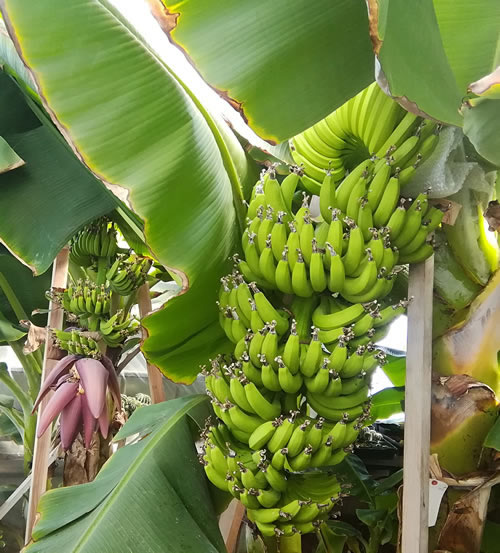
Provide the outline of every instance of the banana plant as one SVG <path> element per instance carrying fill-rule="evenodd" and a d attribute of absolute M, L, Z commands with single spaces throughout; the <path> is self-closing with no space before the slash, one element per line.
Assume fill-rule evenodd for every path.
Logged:
<path fill-rule="evenodd" d="M 40 518 L 34 529 L 32 542 L 25 549 L 26 553 L 51 551 L 80 552 L 110 552 L 120 550 L 163 552 L 166 546 L 175 551 L 223 553 L 225 549 L 202 469 L 193 444 L 192 432 L 198 430 L 208 412 L 207 396 L 185 397 L 137 409 L 115 438 L 115 442 L 140 436 L 119 449 L 109 460 L 93 482 L 49 491 L 40 502 Z M 174 448 L 176 455 L 167 454 Z M 160 487 L 161 495 L 155 493 Z"/>

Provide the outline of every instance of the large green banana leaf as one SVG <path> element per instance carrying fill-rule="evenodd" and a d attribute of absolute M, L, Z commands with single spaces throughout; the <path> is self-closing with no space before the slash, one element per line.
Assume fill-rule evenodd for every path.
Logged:
<path fill-rule="evenodd" d="M 385 79 L 391 94 L 400 98 L 405 107 L 413 111 L 419 110 L 434 118 L 450 124 L 464 126 L 464 131 L 481 155 L 493 163 L 500 165 L 500 140 L 496 131 L 500 123 L 500 101 L 488 99 L 464 110 L 465 118 L 459 113 L 464 98 L 474 82 L 492 73 L 500 64 L 500 55 L 498 47 L 500 39 L 500 4 L 495 0 L 423 0 L 409 4 L 394 0 L 369 0 L 368 4 L 373 25 L 369 29 L 383 73 L 380 77 L 381 83 Z"/>
<path fill-rule="evenodd" d="M 373 57 L 368 32 L 368 19 L 364 0 L 317 0 L 313 3 L 302 0 L 255 0 L 251 2 L 210 0 L 177 2 L 168 0 L 152 0 L 152 11 L 173 43 L 184 51 L 204 78 L 240 111 L 254 131 L 266 139 L 275 142 L 280 142 L 304 130 L 328 114 L 373 81 Z"/>
<path fill-rule="evenodd" d="M 239 175 L 245 174 L 246 160 L 243 150 L 221 133 L 218 126 L 198 100 L 166 63 L 157 57 L 136 32 L 106 0 L 50 0 L 34 5 L 30 2 L 5 0 L 1 4 L 2 14 L 19 53 L 33 74 L 43 104 L 70 145 L 86 166 L 143 219 L 146 241 L 153 255 L 177 275 L 182 285 L 181 294 L 167 302 L 167 306 L 144 321 L 150 336 L 144 345 L 145 354 L 171 378 L 186 382 L 192 381 L 199 370 L 198 365 L 215 352 L 224 349 L 225 338 L 217 323 L 216 293 L 220 276 L 229 269 L 227 258 L 234 250 L 239 236 L 238 223 L 244 218 Z"/>
<path fill-rule="evenodd" d="M 191 417 L 200 425 L 207 412 L 207 398 L 203 396 L 188 396 L 137 410 L 115 439 L 121 439 L 135 432 L 136 428 L 148 429 L 149 434 L 137 442 L 120 448 L 108 461 L 92 483 L 48 491 L 39 502 L 40 518 L 34 529 L 32 543 L 25 548 L 26 553 L 113 553 L 124 551 L 147 553 L 162 553 L 169 551 L 188 553 L 223 553 L 225 549 L 214 512 L 210 507 L 210 498 L 204 473 L 198 460 L 187 418 Z"/>

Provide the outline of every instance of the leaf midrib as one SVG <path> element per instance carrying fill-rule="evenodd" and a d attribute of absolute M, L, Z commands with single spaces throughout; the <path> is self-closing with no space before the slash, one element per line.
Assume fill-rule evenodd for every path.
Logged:
<path fill-rule="evenodd" d="M 193 406 L 205 400 L 205 397 L 201 397 L 189 403 L 174 414 L 165 424 L 163 429 L 158 431 L 150 440 L 149 444 L 143 448 L 142 452 L 138 455 L 134 461 L 129 467 L 124 476 L 107 496 L 100 505 L 104 505 L 94 519 L 85 532 L 81 536 L 71 553 L 77 553 L 82 551 L 82 547 L 87 543 L 87 538 L 100 523 L 111 507 L 113 503 L 113 498 L 121 493 L 122 490 L 135 474 L 137 465 L 140 465 L 142 461 L 147 455 L 158 443 L 172 426 L 181 420 Z M 217 548 L 200 528 L 201 532 L 212 545 L 217 552 Z M 199 528 L 197 521 L 193 518 L 194 521 Z M 92 511 L 86 515 L 87 517 Z"/>

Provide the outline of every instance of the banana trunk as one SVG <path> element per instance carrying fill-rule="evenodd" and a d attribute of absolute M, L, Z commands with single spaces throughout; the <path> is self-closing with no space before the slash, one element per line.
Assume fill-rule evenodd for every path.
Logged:
<path fill-rule="evenodd" d="M 498 353 L 500 349 L 500 271 L 497 271 L 488 284 L 472 303 L 464 320 L 450 329 L 434 341 L 433 348 L 433 371 L 439 375 L 445 376 L 466 374 L 478 381 L 487 384 L 498 396 L 500 392 L 500 372 L 498 368 Z"/>
<path fill-rule="evenodd" d="M 495 395 L 490 388 L 466 375 L 455 375 L 434 379 L 432 390 L 432 407 L 431 452 L 438 455 L 439 463 L 444 470 L 454 476 L 460 476 L 480 470 L 487 461 L 483 452 L 483 441 L 496 420 L 498 409 Z"/>

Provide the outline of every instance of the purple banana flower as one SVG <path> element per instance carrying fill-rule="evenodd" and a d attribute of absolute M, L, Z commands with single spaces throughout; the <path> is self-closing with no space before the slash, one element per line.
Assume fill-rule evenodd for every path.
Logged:
<path fill-rule="evenodd" d="M 83 435 L 86 449 L 90 446 L 93 432 L 99 427 L 101 434 L 106 438 L 108 434 L 110 422 L 106 399 L 108 389 L 117 409 L 121 409 L 121 403 L 119 385 L 113 365 L 109 358 L 104 357 L 100 360 L 73 355 L 69 355 L 59 361 L 52 370 L 43 384 L 34 405 L 34 412 L 40 402 L 50 390 L 55 390 L 42 414 L 37 429 L 37 436 L 40 437 L 47 429 L 53 420 L 60 414 L 60 431 L 62 447 L 66 450 L 70 447 L 79 432 Z"/>

